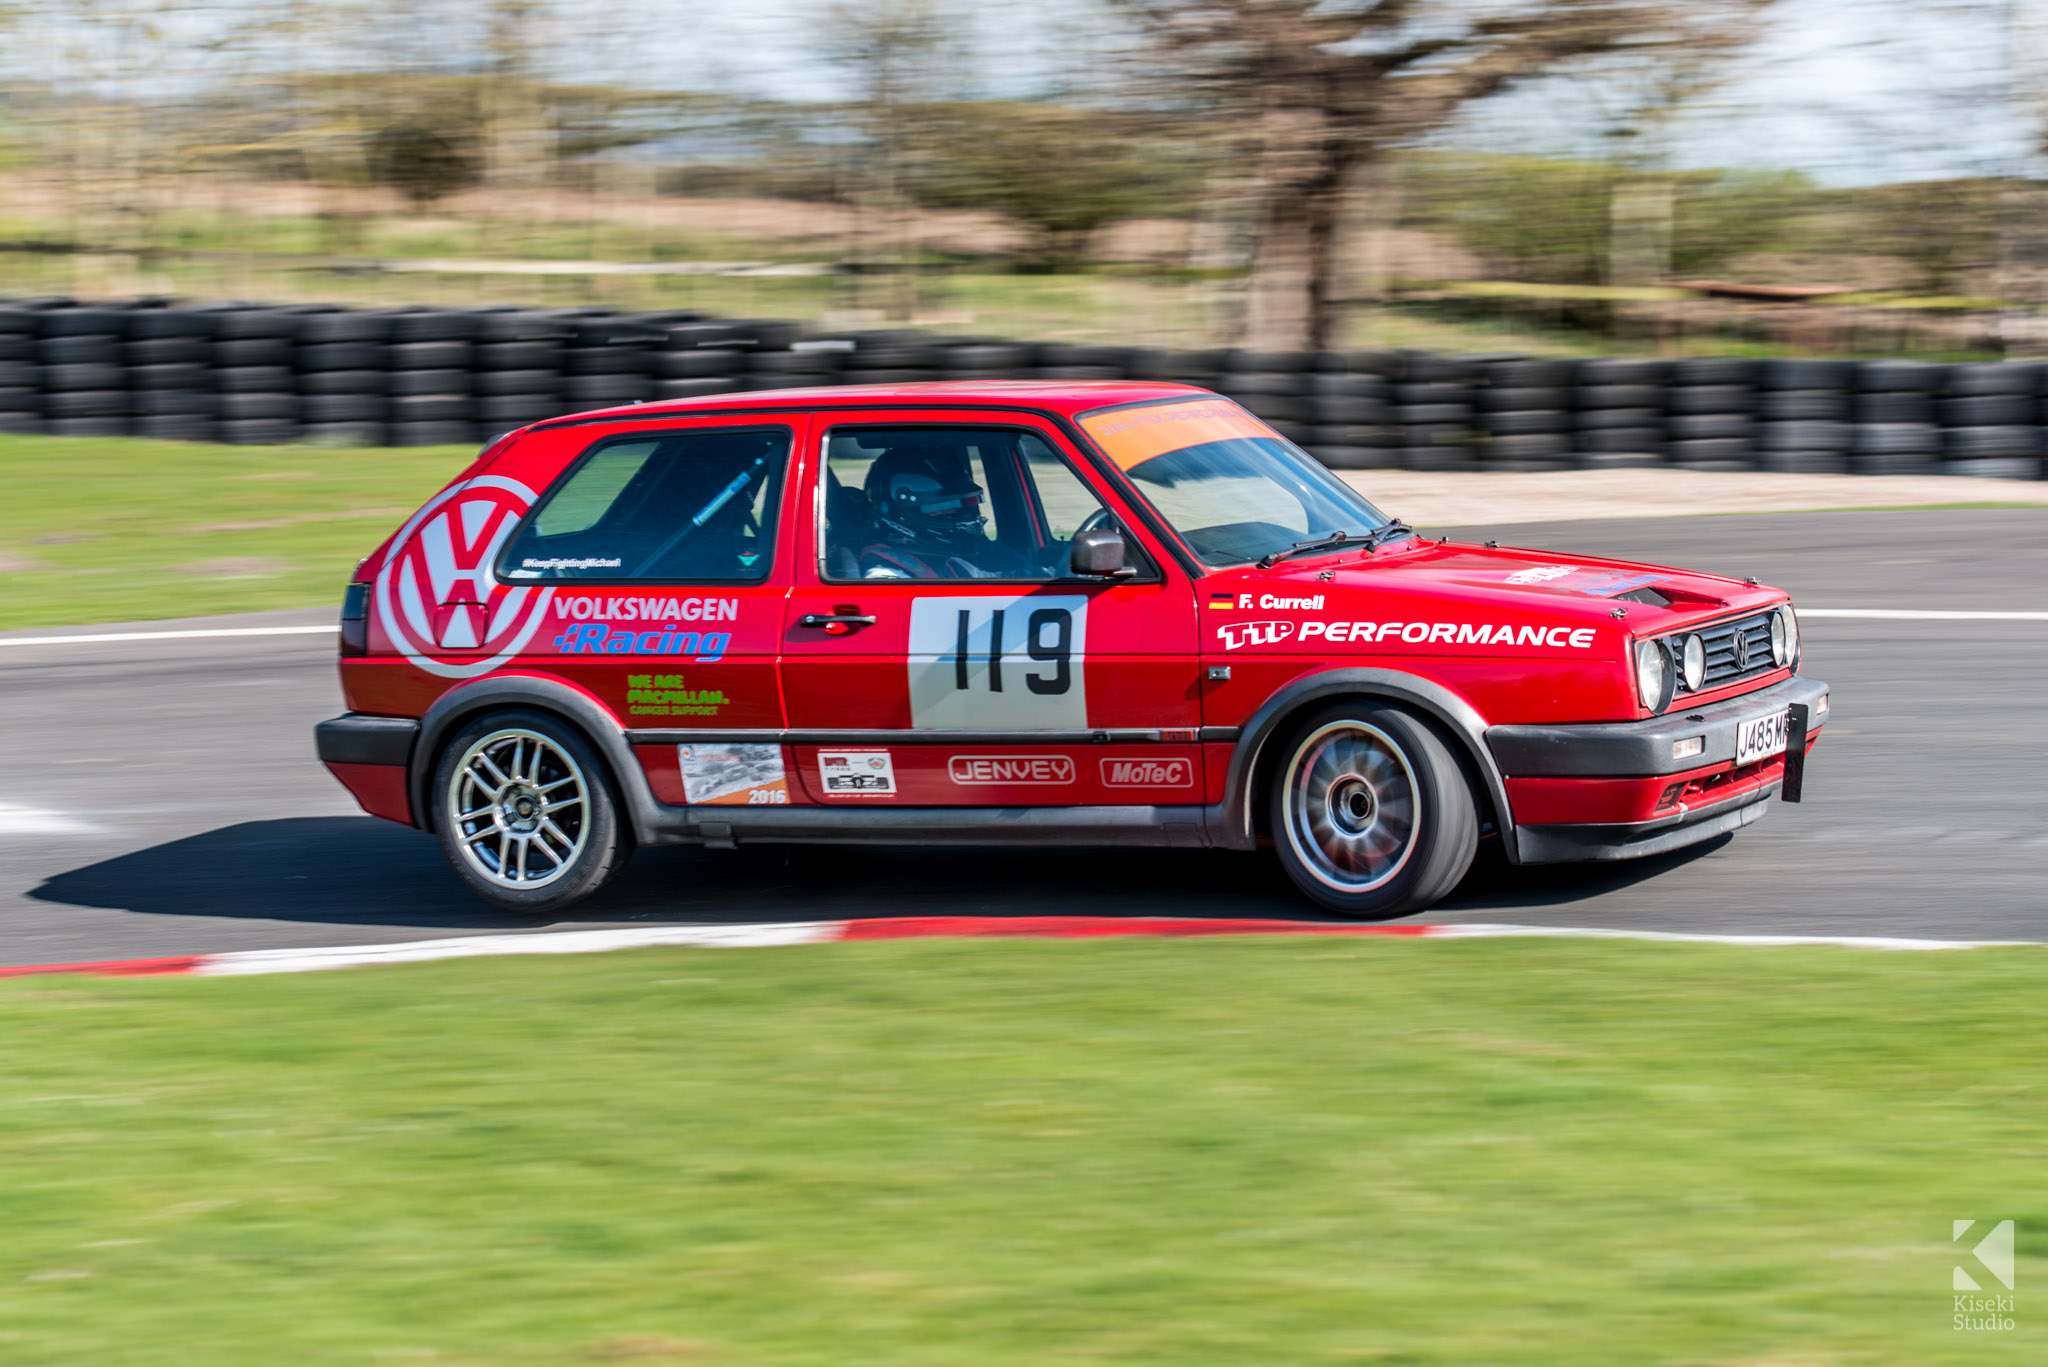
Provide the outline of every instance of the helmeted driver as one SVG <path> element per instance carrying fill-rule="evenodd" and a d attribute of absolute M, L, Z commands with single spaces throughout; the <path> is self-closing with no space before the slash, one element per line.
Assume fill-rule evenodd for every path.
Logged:
<path fill-rule="evenodd" d="M 950 579 L 1000 577 L 1015 572 L 1002 549 L 987 538 L 984 490 L 974 482 L 965 451 L 953 446 L 895 446 L 873 461 L 863 487 L 872 513 L 878 524 L 879 540 L 860 551 L 859 562 L 863 579 Z"/>

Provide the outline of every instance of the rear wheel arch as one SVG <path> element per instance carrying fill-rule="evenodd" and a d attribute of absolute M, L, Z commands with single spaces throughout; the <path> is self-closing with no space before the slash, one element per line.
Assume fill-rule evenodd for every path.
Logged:
<path fill-rule="evenodd" d="M 1241 729 L 1224 797 L 1225 841 L 1248 847 L 1272 833 L 1264 828 L 1271 783 L 1296 735 L 1309 717 L 1327 705 L 1348 700 L 1406 708 L 1432 727 L 1464 768 L 1480 810 L 1480 820 L 1493 822 L 1511 862 L 1520 863 L 1504 780 L 1482 739 L 1486 723 L 1470 703 L 1438 683 L 1399 671 L 1361 667 L 1328 670 L 1296 679 L 1268 699 Z"/>
<path fill-rule="evenodd" d="M 620 726 L 601 705 L 582 691 L 555 680 L 525 676 L 497 676 L 453 689 L 433 704 L 422 719 L 420 738 L 414 749 L 408 784 L 417 826 L 426 831 L 436 830 L 433 778 L 448 747 L 463 729 L 484 714 L 501 711 L 534 711 L 551 717 L 573 730 L 598 753 L 636 843 L 649 843 L 658 806 Z"/>

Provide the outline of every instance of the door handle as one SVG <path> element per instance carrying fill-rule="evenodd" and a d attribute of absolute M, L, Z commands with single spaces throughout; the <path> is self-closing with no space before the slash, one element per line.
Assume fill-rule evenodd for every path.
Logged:
<path fill-rule="evenodd" d="M 862 615 L 855 612 L 837 612 L 833 614 L 806 614 L 798 619 L 798 626 L 809 628 L 821 628 L 829 634 L 844 635 L 858 628 L 876 625 L 877 618 L 872 615 Z"/>

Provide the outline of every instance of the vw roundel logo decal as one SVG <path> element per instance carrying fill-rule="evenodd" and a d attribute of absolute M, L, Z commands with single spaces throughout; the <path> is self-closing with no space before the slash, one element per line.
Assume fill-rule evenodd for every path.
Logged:
<path fill-rule="evenodd" d="M 491 569 L 505 541 L 537 497 L 525 484 L 504 477 L 480 476 L 441 493 L 416 513 L 400 531 L 375 583 L 379 622 L 397 650 L 421 669 L 445 678 L 469 678 L 492 671 L 520 653 L 540 628 L 554 589 L 497 584 Z"/>

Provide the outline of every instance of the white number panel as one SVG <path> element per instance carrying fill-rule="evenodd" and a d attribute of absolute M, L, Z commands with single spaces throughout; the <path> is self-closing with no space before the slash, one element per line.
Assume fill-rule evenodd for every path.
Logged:
<path fill-rule="evenodd" d="M 921 597 L 913 601 L 907 665 L 913 726 L 919 729 L 1080 729 L 1088 726 L 1084 666 L 1088 599 L 1083 595 L 1035 596 Z"/>

